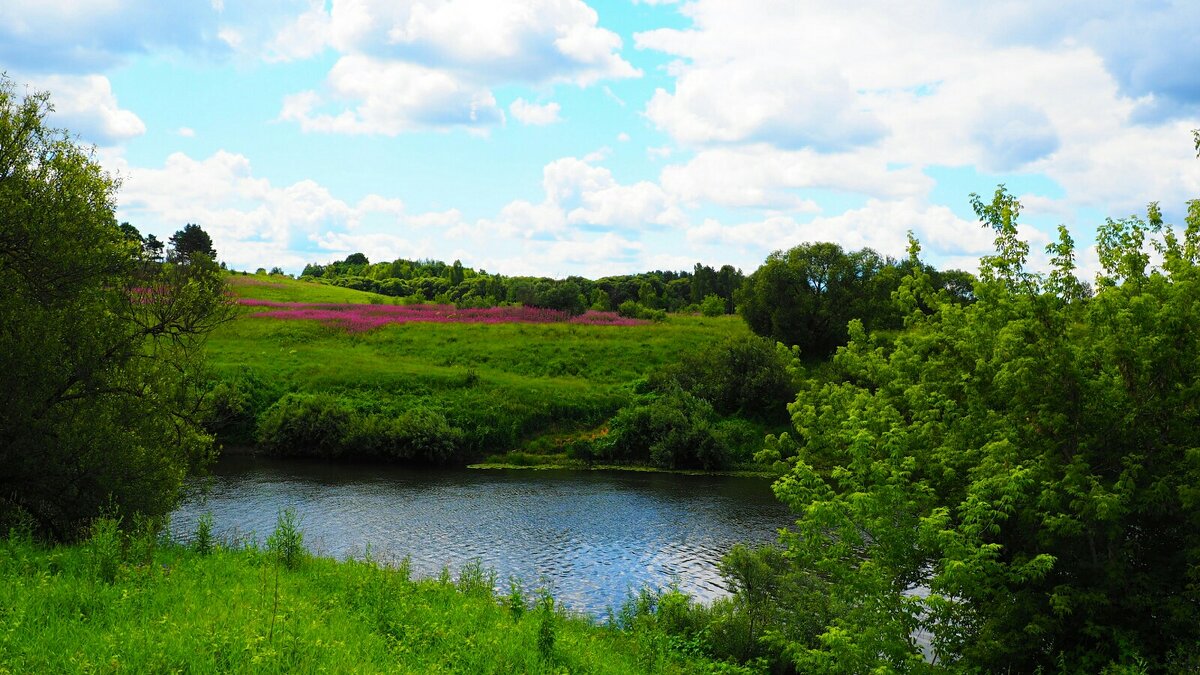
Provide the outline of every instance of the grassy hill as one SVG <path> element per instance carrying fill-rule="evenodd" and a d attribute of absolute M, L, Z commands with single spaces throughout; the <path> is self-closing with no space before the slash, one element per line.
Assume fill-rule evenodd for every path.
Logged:
<path fill-rule="evenodd" d="M 632 385 L 651 368 L 674 360 L 679 353 L 749 332 L 738 317 L 671 316 L 666 322 L 627 326 L 587 325 L 568 323 L 406 323 L 356 333 L 327 322 L 252 316 L 270 307 L 242 307 L 239 318 L 217 330 L 208 341 L 209 361 L 222 383 L 217 393 L 222 414 L 216 426 L 220 440 L 230 445 L 259 445 L 287 454 L 336 455 L 354 453 L 355 433 L 380 435 L 378 428 L 352 430 L 346 417 L 375 417 L 374 426 L 409 415 L 425 424 L 441 415 L 447 427 L 461 431 L 459 454 L 465 459 L 532 447 L 546 451 L 548 439 L 586 433 L 604 424 L 632 395 Z M 355 290 L 262 275 L 231 275 L 230 288 L 239 299 L 280 303 L 387 303 L 392 299 Z M 301 413 L 306 419 L 327 418 L 337 429 L 296 427 Z M 279 435 L 276 443 L 264 442 L 264 422 Z M 386 434 L 417 433 L 407 428 Z"/>

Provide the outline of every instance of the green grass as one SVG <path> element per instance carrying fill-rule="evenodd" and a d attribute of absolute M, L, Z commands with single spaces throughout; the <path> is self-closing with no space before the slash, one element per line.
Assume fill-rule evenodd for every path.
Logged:
<path fill-rule="evenodd" d="M 474 566 L 456 579 L 410 580 L 404 567 L 385 567 L 372 562 L 307 558 L 294 569 L 283 568 L 269 552 L 253 548 L 230 550 L 219 548 L 205 556 L 178 545 L 159 545 L 134 554 L 135 545 L 120 551 L 95 536 L 89 543 L 49 548 L 16 537 L 0 541 L 0 672 L 387 672 L 538 673 L 729 672 L 737 669 L 679 649 L 667 635 L 655 631 L 599 626 L 586 619 L 533 608 L 515 612 L 512 601 L 494 596 L 491 577 Z M 105 560 L 115 563 L 103 574 Z"/>
<path fill-rule="evenodd" d="M 598 326 L 567 324 L 457 324 L 415 323 L 389 326 L 365 333 L 350 334 L 340 328 L 311 321 L 283 320 L 248 317 L 253 308 L 246 308 L 238 319 L 217 329 L 208 340 L 207 356 L 221 379 L 250 378 L 261 391 L 255 401 L 254 417 L 286 392 L 332 392 L 351 400 L 358 408 L 389 415 L 419 405 L 439 410 L 472 439 L 475 456 L 522 448 L 532 440 L 551 434 L 576 432 L 600 426 L 631 398 L 630 385 L 651 368 L 671 361 L 681 352 L 748 331 L 738 317 L 673 316 L 664 323 L 635 326 Z M 372 302 L 382 298 L 368 293 L 277 277 L 232 275 L 231 288 L 240 297 L 289 302 Z M 252 438 L 252 422 L 225 434 L 226 443 L 248 443 Z"/>

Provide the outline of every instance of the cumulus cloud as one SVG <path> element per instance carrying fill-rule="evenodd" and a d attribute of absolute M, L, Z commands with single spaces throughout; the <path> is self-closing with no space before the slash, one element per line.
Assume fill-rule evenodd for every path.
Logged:
<path fill-rule="evenodd" d="M 553 102 L 543 105 L 539 105 L 527 102 L 522 98 L 518 98 L 509 105 L 509 110 L 523 125 L 542 126 L 560 122 L 559 112 L 560 108 L 559 104 Z"/>
<path fill-rule="evenodd" d="M 925 204 L 915 199 L 889 200 L 873 200 L 862 207 L 832 216 L 815 218 L 802 222 L 788 215 L 774 215 L 761 220 L 728 225 L 711 219 L 687 231 L 687 240 L 693 244 L 739 248 L 751 252 L 787 249 L 805 242 L 831 241 L 850 249 L 869 247 L 885 255 L 902 256 L 906 248 L 908 231 L 912 230 L 927 248 L 937 251 L 940 255 L 969 254 L 976 255 L 990 250 L 992 239 L 990 234 L 976 223 L 965 221 L 943 206 Z"/>
<path fill-rule="evenodd" d="M 340 58 L 328 75 L 328 85 L 337 99 L 360 102 L 352 109 L 342 109 L 336 113 L 322 112 L 322 96 L 312 90 L 286 97 L 279 118 L 298 122 L 305 131 L 348 133 L 369 133 L 393 136 L 406 131 L 460 127 L 485 127 L 503 122 L 503 115 L 490 91 L 486 88 L 470 86 L 443 71 L 402 62 L 382 60 L 362 55 L 353 55 Z"/>
<path fill-rule="evenodd" d="M 1059 185 L 1072 207 L 1109 207 L 1120 213 L 1154 199 L 1181 201 L 1196 190 L 1200 171 L 1187 140 L 1187 129 L 1200 125 L 1193 106 L 1187 119 L 1157 120 L 1145 112 L 1168 100 L 1183 100 L 1200 90 L 1200 69 L 1185 66 L 1200 57 L 1189 19 L 1198 12 L 1179 3 L 1069 3 L 1064 7 L 1015 0 L 979 6 L 936 0 L 915 5 L 874 2 L 854 7 L 814 2 L 694 0 L 679 9 L 692 20 L 688 28 L 652 30 L 635 35 L 636 46 L 676 57 L 667 72 L 675 77 L 674 87 L 657 90 L 644 109 L 650 121 L 695 152 L 688 162 L 663 169 L 662 187 L 688 203 L 789 210 L 803 203 L 793 191 L 813 187 L 855 193 L 882 200 L 926 197 L 935 183 L 924 173 L 928 168 L 971 166 L 994 172 L 1040 173 Z M 1116 39 L 1132 25 L 1146 28 L 1128 40 Z M 1192 50 L 1167 66 L 1171 53 Z"/>
<path fill-rule="evenodd" d="M 108 79 L 99 75 L 53 75 L 37 77 L 32 81 L 32 89 L 49 91 L 55 110 L 51 117 L 52 124 L 69 129 L 86 141 L 100 145 L 110 145 L 142 135 L 147 130 L 144 123 L 134 112 L 120 107 Z"/>
<path fill-rule="evenodd" d="M 633 77 L 640 73 L 619 55 L 623 43 L 618 35 L 599 26 L 597 13 L 581 0 L 466 0 L 459 2 L 368 0 L 335 0 L 327 12 L 323 5 L 315 5 L 278 33 L 272 45 L 278 58 L 305 57 L 328 45 L 342 54 L 328 77 L 327 92 L 306 91 L 288 98 L 280 118 L 298 121 L 307 130 L 337 132 L 393 134 L 415 128 L 486 127 L 503 120 L 491 90 L 504 83 L 572 83 L 584 87 L 602 79 Z M 538 106 L 519 100 L 510 111 L 525 124 L 547 124 L 557 120 L 557 104 Z M 315 114 L 310 110 L 332 106 L 335 111 Z M 417 95 L 433 93 L 434 102 Z"/>
<path fill-rule="evenodd" d="M 209 4 L 196 2 L 161 2 L 157 0 L 7 0 L 0 4 L 0 63 L 29 73 L 88 73 L 99 72 L 123 62 L 130 56 L 164 48 L 191 51 L 222 51 L 224 46 L 214 39 L 220 20 L 220 12 Z"/>
<path fill-rule="evenodd" d="M 372 233 L 354 233 L 365 220 L 378 219 L 395 224 L 404 210 L 401 201 L 372 194 L 352 204 L 334 196 L 327 188 L 309 179 L 284 186 L 274 186 L 269 180 L 255 176 L 249 159 L 239 154 L 221 151 L 201 160 L 182 153 L 171 154 L 160 169 L 131 166 L 118 155 L 105 157 L 105 168 L 120 173 L 124 180 L 119 197 L 118 216 L 135 224 L 144 232 L 154 232 L 165 238 L 188 222 L 200 224 L 211 236 L 221 258 L 236 267 L 249 268 L 278 265 L 296 268 L 311 260 L 313 247 L 322 248 L 339 236 L 365 236 Z"/>

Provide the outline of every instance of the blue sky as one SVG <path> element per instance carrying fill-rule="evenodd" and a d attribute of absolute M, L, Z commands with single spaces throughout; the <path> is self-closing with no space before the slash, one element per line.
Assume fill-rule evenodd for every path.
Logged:
<path fill-rule="evenodd" d="M 281 266 L 290 271 L 361 251 L 373 260 L 433 257 L 506 274 L 604 274 L 731 263 L 751 272 L 770 251 L 820 239 L 901 256 L 908 229 L 920 237 L 929 260 L 972 270 L 991 242 L 970 213 L 968 193 L 990 194 L 1000 182 L 1023 199 L 1027 238 L 1040 250 L 1059 222 L 1073 230 L 1085 275 L 1095 269 L 1092 235 L 1100 220 L 1140 212 L 1154 199 L 1179 223 L 1188 198 L 1200 197 L 1200 169 L 1189 131 L 1200 126 L 1200 2 L 886 2 L 834 3 L 734 0 L 243 0 L 9 0 L 0 7 L 0 68 L 19 84 L 52 92 L 56 122 L 96 145 L 99 161 L 122 180 L 118 216 L 163 239 L 190 221 L 211 232 L 220 257 L 238 269 Z"/>

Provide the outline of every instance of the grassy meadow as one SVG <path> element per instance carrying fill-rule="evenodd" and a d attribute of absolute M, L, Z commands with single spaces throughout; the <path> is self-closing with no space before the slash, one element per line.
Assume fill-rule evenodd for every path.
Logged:
<path fill-rule="evenodd" d="M 76 545 L 46 546 L 16 535 L 0 541 L 0 672 L 245 672 L 680 673 L 741 671 L 735 666 L 706 660 L 692 643 L 658 628 L 654 616 L 629 613 L 605 625 L 562 613 L 548 599 L 528 590 L 499 597 L 493 593 L 494 579 L 475 566 L 463 570 L 457 578 L 411 580 L 404 565 L 384 566 L 371 561 L 338 561 L 307 556 L 277 539 L 268 546 L 225 549 L 212 544 L 207 552 L 159 541 L 155 533 L 125 538 L 112 520 L 100 519 L 93 526 L 90 538 Z"/>
<path fill-rule="evenodd" d="M 208 339 L 207 352 L 211 367 L 223 383 L 218 438 L 226 445 L 256 445 L 262 441 L 260 427 L 270 408 L 287 395 L 324 397 L 304 410 L 311 419 L 328 408 L 389 418 L 419 411 L 442 416 L 448 426 L 462 431 L 460 455 L 473 460 L 500 454 L 511 460 L 513 451 L 553 456 L 561 439 L 594 432 L 631 399 L 634 384 L 651 368 L 671 362 L 681 353 L 749 332 L 738 316 L 710 317 L 672 315 L 666 322 L 627 326 L 585 325 L 564 323 L 406 323 L 355 333 L 331 323 L 250 316 L 266 307 L 241 307 L 237 319 L 220 327 Z M 392 298 L 272 275 L 230 275 L 230 288 L 239 299 L 295 303 L 389 303 Z M 294 445 L 321 444 L 328 435 L 321 430 L 306 430 L 286 436 Z M 354 449 L 329 447 L 319 455 L 350 454 Z"/>

